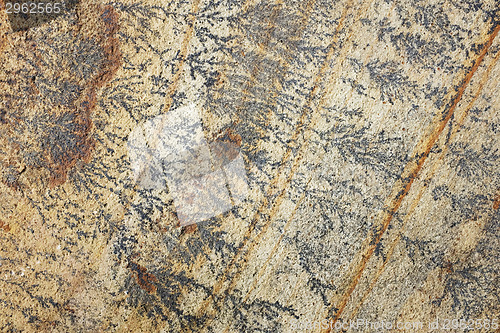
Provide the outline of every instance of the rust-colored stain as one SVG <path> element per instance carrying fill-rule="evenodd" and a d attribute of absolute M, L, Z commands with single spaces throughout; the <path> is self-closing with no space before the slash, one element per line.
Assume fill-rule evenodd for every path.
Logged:
<path fill-rule="evenodd" d="M 493 204 L 493 209 L 499 209 L 500 205 L 500 195 L 498 195 L 494 201 Z"/>
<path fill-rule="evenodd" d="M 182 227 L 181 236 L 185 235 L 189 235 L 195 233 L 198 229 L 196 224 L 192 224 L 190 225 L 184 226 Z"/>
<path fill-rule="evenodd" d="M 384 261 L 380 268 L 377 271 L 369 286 L 364 293 L 363 296 L 349 318 L 350 319 L 354 318 L 361 306 L 366 300 L 368 296 L 371 292 L 382 273 L 389 262 L 396 246 L 400 240 L 400 236 L 398 236 L 391 244 L 390 248 L 387 253 Z M 485 84 L 490 76 L 491 70 L 500 56 L 500 52 L 497 52 L 493 62 L 489 66 L 484 75 L 474 96 L 460 119 L 458 119 L 455 126 L 459 129 L 463 124 L 472 107 L 479 96 Z M 407 217 L 412 215 L 412 213 L 417 206 L 430 180 L 439 168 L 437 164 L 433 168 L 431 173 L 427 178 L 417 197 L 412 204 L 410 210 L 406 215 Z M 447 145 L 443 149 L 439 158 L 441 160 L 444 156 L 447 149 Z M 493 203 L 493 208 L 498 209 L 498 206 L 495 208 L 495 203 L 500 203 L 500 195 Z M 450 142 L 459 130 L 450 134 Z M 474 221 L 478 219 L 474 217 L 472 218 Z M 405 221 L 402 228 L 406 225 Z"/>
<path fill-rule="evenodd" d="M 100 72 L 94 80 L 95 89 L 93 91 L 93 96 L 95 99 L 95 94 L 97 89 L 103 86 L 112 79 L 116 72 L 122 64 L 122 56 L 119 45 L 119 40 L 117 36 L 117 33 L 119 29 L 119 15 L 113 7 L 113 6 L 108 5 L 103 7 L 101 17 L 105 29 L 101 41 L 101 46 L 102 44 L 106 56 Z"/>
<path fill-rule="evenodd" d="M 75 138 L 75 145 L 73 150 L 66 150 L 66 147 L 56 141 L 50 142 L 51 148 L 61 152 L 64 151 L 64 158 L 60 159 L 55 154 L 51 154 L 49 168 L 51 172 L 51 178 L 48 185 L 53 188 L 54 187 L 62 184 L 66 181 L 68 171 L 70 170 L 81 160 L 87 163 L 90 161 L 91 153 L 94 149 L 95 143 L 90 135 L 92 127 L 89 111 L 79 115 L 78 113 L 69 112 L 64 115 L 70 117 L 72 120 L 72 124 L 75 125 L 76 130 L 70 134 Z"/>
<path fill-rule="evenodd" d="M 211 143 L 210 146 L 214 164 L 217 169 L 222 164 L 224 164 L 229 162 L 236 158 L 239 152 L 239 148 L 241 145 L 242 140 L 241 136 L 233 131 L 232 129 L 228 128 L 224 132 L 216 141 Z"/>
<path fill-rule="evenodd" d="M 30 35 L 38 33 L 29 31 L 12 34 L 12 45 L 1 60 L 6 63 L 0 96 L 3 102 L 0 106 L 0 129 L 12 139 L 3 144 L 7 149 L 9 156 L 3 161 L 5 170 L 9 170 L 2 179 L 5 184 L 14 189 L 18 189 L 31 184 L 22 184 L 20 178 L 21 172 L 35 170 L 47 170 L 48 174 L 45 180 L 51 188 L 65 183 L 69 171 L 76 166 L 79 161 L 89 163 L 96 143 L 92 137 L 92 113 L 96 106 L 98 90 L 110 81 L 121 66 L 122 60 L 117 33 L 119 28 L 117 11 L 111 6 L 89 5 L 83 10 L 77 9 L 77 21 L 58 37 L 48 34 L 46 44 Z M 67 64 L 62 61 L 45 62 L 47 44 L 50 45 L 54 57 L 64 59 L 72 48 L 83 54 L 79 55 L 73 52 L 74 61 Z M 26 53 L 15 66 L 9 64 L 8 59 L 22 50 Z M 28 67 L 21 70 L 17 67 Z"/>
<path fill-rule="evenodd" d="M 372 239 L 366 251 L 357 267 L 353 270 L 355 273 L 341 299 L 340 303 L 336 306 L 333 302 L 330 306 L 328 310 L 337 309 L 333 318 L 333 324 L 339 319 L 353 292 L 359 282 L 368 262 L 389 225 L 394 215 L 399 208 L 403 200 L 408 193 L 413 183 L 423 166 L 433 146 L 451 118 L 464 92 L 492 44 L 500 29 L 500 25 L 497 25 L 483 47 L 479 56 L 472 67 L 467 73 L 453 100 L 451 105 L 442 120 L 438 122 L 435 128 L 428 137 L 423 139 L 421 143 L 422 150 L 417 152 L 414 159 L 418 162 L 408 164 L 403 172 L 401 184 L 399 188 L 395 193 L 387 206 L 386 213 L 380 229 L 371 236 Z M 324 332 L 331 332 L 331 328 L 327 328 Z"/>
<path fill-rule="evenodd" d="M 240 135 L 232 130 L 233 129 L 230 128 L 226 129 L 224 135 L 219 140 L 226 141 L 233 143 L 237 146 L 240 147 L 242 142 L 242 139 Z"/>
<path fill-rule="evenodd" d="M 8 232 L 12 229 L 11 228 L 8 224 L 1 220 L 0 221 L 0 229 L 2 229 L 6 232 Z"/>
<path fill-rule="evenodd" d="M 77 130 L 72 134 L 77 137 L 76 142 L 76 147 L 68 152 L 65 159 L 59 160 L 52 159 L 51 166 L 52 176 L 48 186 L 54 187 L 63 183 L 66 181 L 68 171 L 74 167 L 80 159 L 86 163 L 90 162 L 91 154 L 95 146 L 95 142 L 91 136 L 92 125 L 91 114 L 97 103 L 96 96 L 99 89 L 109 82 L 121 65 L 122 61 L 122 56 L 119 47 L 119 41 L 116 35 L 119 28 L 118 19 L 118 14 L 112 6 L 104 6 L 94 5 L 95 12 L 100 13 L 100 19 L 103 24 L 103 30 L 98 36 L 98 43 L 102 48 L 104 52 L 104 60 L 94 78 L 88 86 L 88 90 L 82 94 L 83 99 L 79 102 L 76 110 L 73 110 L 68 113 L 74 116 L 73 125 L 75 123 Z M 78 29 L 82 29 L 82 22 L 78 25 Z M 57 145 L 57 141 L 53 144 Z"/>
<path fill-rule="evenodd" d="M 475 233 L 488 213 L 500 207 L 500 194 L 490 187 L 474 200 L 458 187 L 480 177 L 484 172 L 472 173 L 479 166 L 464 158 L 462 168 L 475 176 L 457 175 L 455 186 L 434 186 L 433 171 L 450 171 L 435 161 L 450 147 L 455 129 L 462 128 L 462 140 L 473 138 L 463 121 L 470 109 L 462 107 L 478 77 L 498 42 L 491 43 L 498 30 L 477 18 L 472 29 L 450 29 L 446 15 L 437 19 L 443 26 L 429 28 L 425 25 L 441 6 L 351 1 L 330 3 L 309 0 L 296 6 L 283 1 L 249 1 L 236 5 L 216 4 L 217 9 L 195 0 L 174 6 L 147 1 L 135 7 L 119 1 L 108 7 L 87 2 L 50 24 L 0 37 L 0 184 L 4 189 L 0 230 L 7 243 L 1 248 L 12 262 L 30 263 L 29 270 L 3 265 L 7 277 L 0 281 L 12 306 L 0 318 L 16 330 L 101 331 L 181 332 L 287 330 L 289 320 L 338 319 L 345 321 L 361 312 L 373 318 L 378 314 L 401 315 L 407 299 L 379 281 L 393 272 L 392 263 L 410 273 L 433 254 L 415 252 L 427 243 L 427 223 L 434 223 L 432 231 L 447 232 L 444 218 L 451 197 L 454 204 L 465 202 L 464 214 L 475 214 L 469 226 Z M 148 118 L 191 101 L 194 86 L 207 98 L 203 125 L 214 170 L 236 157 L 244 159 L 250 193 L 244 203 L 215 219 L 182 227 L 168 189 L 141 191 L 130 180 L 124 146 L 129 130 Z M 479 91 L 470 104 L 478 120 L 492 123 Z M 442 272 L 430 282 L 461 272 L 450 260 L 437 263 Z M 480 11 L 470 9 L 471 15 L 455 9 L 451 23 L 470 22 Z M 428 272 L 423 270 L 407 283 L 420 283 Z M 416 231 L 410 240 L 403 232 L 406 223 Z M 455 246 L 444 237 L 436 248 Z M 423 219 L 436 206 L 440 214 Z M 492 87 L 486 76 L 479 88 Z M 125 274 L 115 274 L 118 267 L 126 267 Z M 406 15 L 408 26 L 397 27 Z M 415 40 L 424 46 L 414 52 Z M 364 308 L 371 298 L 378 304 Z M 434 40 L 444 41 L 436 51 Z M 383 100 L 390 95 L 396 104 Z M 9 204 L 22 199 L 22 206 Z"/>
<path fill-rule="evenodd" d="M 223 295 L 228 295 L 235 286 L 244 266 L 248 262 L 247 258 L 260 239 L 269 227 L 273 216 L 275 215 L 285 195 L 285 188 L 291 181 L 294 171 L 302 157 L 299 155 L 295 160 L 294 166 L 289 174 L 283 174 L 282 172 L 286 162 L 282 163 L 275 177 L 271 182 L 269 189 L 271 193 L 280 194 L 272 206 L 271 204 L 268 222 L 263 226 L 262 230 L 249 246 L 246 252 L 243 250 L 250 239 L 259 217 L 270 203 L 266 197 L 253 217 L 252 222 L 245 234 L 243 244 L 239 247 L 237 252 L 226 269 L 222 277 L 214 287 L 212 292 L 208 298 L 204 301 L 198 311 L 197 316 L 200 317 L 205 314 L 209 305 L 216 294 L 220 292 L 230 272 L 233 267 L 238 267 L 237 272 L 231 275 L 229 286 Z M 349 7 L 345 6 L 336 28 L 333 42 L 330 44 L 327 56 L 314 80 L 313 87 L 308 97 L 292 136 L 291 140 L 283 157 L 283 161 L 288 161 L 292 157 L 292 151 L 301 135 L 306 129 L 306 121 L 310 105 L 318 92 L 321 80 L 329 68 L 329 61 L 333 55 L 337 45 L 340 31 L 343 26 L 348 13 Z M 218 308 L 225 298 L 224 296 L 215 301 L 214 309 Z M 209 318 L 205 323 L 203 328 L 207 327 L 215 315 L 212 311 Z M 285 177 L 285 182 L 280 189 L 278 185 L 283 177 Z M 238 260 L 242 260 L 241 265 L 237 265 Z M 303 147 L 307 142 L 302 142 Z"/>
<path fill-rule="evenodd" d="M 127 266 L 134 274 L 136 279 L 137 284 L 144 290 L 151 294 L 156 293 L 157 287 L 153 284 L 159 281 L 157 279 L 153 274 L 147 272 L 146 268 L 132 261 L 130 261 Z"/>

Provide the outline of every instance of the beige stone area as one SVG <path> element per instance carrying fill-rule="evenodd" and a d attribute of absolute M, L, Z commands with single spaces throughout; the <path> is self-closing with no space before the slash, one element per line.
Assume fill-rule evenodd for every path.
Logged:
<path fill-rule="evenodd" d="M 500 117 L 500 18 L 498 1 L 328 1 L 324 0 L 130 1 L 105 2 L 71 1 L 61 14 L 27 22 L 28 29 L 16 31 L 0 0 L 0 332 L 376 332 L 497 331 L 499 327 Z M 168 113 L 196 108 L 196 119 L 182 123 L 177 132 Z M 177 152 L 188 177 L 173 167 Z M 173 186 L 172 175 L 186 181 Z M 185 226 L 191 213 L 197 223 Z M 147 138 L 139 141 L 138 127 Z"/>

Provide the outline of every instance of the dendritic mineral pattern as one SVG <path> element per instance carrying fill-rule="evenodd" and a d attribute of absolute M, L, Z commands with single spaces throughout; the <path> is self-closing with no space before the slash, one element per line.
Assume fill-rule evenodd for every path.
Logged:
<path fill-rule="evenodd" d="M 143 125 L 136 128 L 131 132 L 127 141 L 131 166 L 133 170 L 134 179 L 142 189 L 155 189 L 164 190 L 166 185 L 173 198 L 177 216 L 182 226 L 204 221 L 228 211 L 235 204 L 241 203 L 245 198 L 248 192 L 247 178 L 242 155 L 238 151 L 236 144 L 231 142 L 218 141 L 208 144 L 204 136 L 198 108 L 194 105 L 190 105 L 173 110 L 162 116 L 157 116 Z"/>
<path fill-rule="evenodd" d="M 41 1 L 40 13 L 22 13 L 25 2 L 0 0 L 0 332 L 260 332 L 497 331 L 499 327 L 500 115 L 500 5 L 498 0 L 360 1 L 292 0 L 62 1 L 61 12 L 53 12 L 56 1 Z M 7 13 L 7 5 L 20 13 Z"/>

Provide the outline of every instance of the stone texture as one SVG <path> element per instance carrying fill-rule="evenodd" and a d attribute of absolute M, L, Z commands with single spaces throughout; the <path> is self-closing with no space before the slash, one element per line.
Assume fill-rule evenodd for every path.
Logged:
<path fill-rule="evenodd" d="M 15 29 L 2 9 L 0 17 L 0 332 L 289 332 L 304 324 L 302 331 L 330 331 L 319 326 L 306 330 L 308 323 L 343 323 L 351 320 L 423 322 L 422 333 L 435 318 L 498 320 L 499 309 L 500 133 L 499 1 L 266 1 L 160 1 L 94 3 L 82 0 L 60 15 L 45 21 L 36 19 L 25 29 Z M 199 108 L 206 142 L 237 142 L 245 168 L 249 189 L 245 199 L 229 211 L 193 225 L 180 227 L 169 186 L 146 188 L 137 185 L 126 144 L 133 130 L 154 118 L 192 104 Z M 346 328 L 350 332 L 373 332 L 374 327 Z"/>

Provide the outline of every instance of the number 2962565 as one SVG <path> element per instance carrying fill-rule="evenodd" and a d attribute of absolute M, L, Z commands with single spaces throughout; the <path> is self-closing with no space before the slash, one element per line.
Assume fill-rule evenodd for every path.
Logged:
<path fill-rule="evenodd" d="M 46 2 L 41 2 L 37 3 L 33 2 L 26 3 L 16 3 L 8 2 L 5 4 L 6 14 L 17 14 L 21 13 L 26 14 L 52 14 L 52 13 L 56 14 L 60 13 L 65 3 L 59 2 L 52 3 Z"/>

